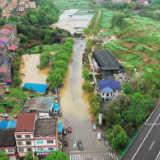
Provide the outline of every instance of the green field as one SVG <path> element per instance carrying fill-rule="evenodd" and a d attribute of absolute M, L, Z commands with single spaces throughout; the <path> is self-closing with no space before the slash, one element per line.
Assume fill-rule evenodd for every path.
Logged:
<path fill-rule="evenodd" d="M 111 29 L 111 20 L 114 13 L 118 13 L 118 11 L 111 11 L 106 9 L 102 9 L 103 11 L 103 17 L 101 27 L 102 31 L 100 35 L 100 37 L 109 37 L 114 35 L 117 39 L 105 44 L 104 48 L 112 53 L 117 59 L 122 60 L 123 60 L 124 63 L 122 65 L 127 68 L 130 69 L 136 68 L 140 69 L 140 68 L 146 71 L 151 72 L 153 68 L 159 64 L 160 62 L 160 39 L 159 41 L 160 35 L 160 25 L 159 21 L 156 21 L 152 19 L 144 17 L 141 17 L 137 15 L 131 15 L 127 18 L 123 18 L 123 26 L 124 24 L 128 27 L 112 27 Z M 149 65 L 152 64 L 154 65 Z"/>

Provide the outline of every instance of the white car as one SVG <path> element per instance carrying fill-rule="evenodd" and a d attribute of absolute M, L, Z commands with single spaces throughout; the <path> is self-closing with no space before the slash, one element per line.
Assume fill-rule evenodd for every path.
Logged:
<path fill-rule="evenodd" d="M 92 127 L 93 131 L 96 131 L 97 128 L 95 122 Z"/>
<path fill-rule="evenodd" d="M 99 132 L 97 134 L 97 140 L 101 140 L 102 134 L 103 133 Z"/>
<path fill-rule="evenodd" d="M 8 113 L 3 113 L 2 112 L 1 117 L 8 118 Z"/>

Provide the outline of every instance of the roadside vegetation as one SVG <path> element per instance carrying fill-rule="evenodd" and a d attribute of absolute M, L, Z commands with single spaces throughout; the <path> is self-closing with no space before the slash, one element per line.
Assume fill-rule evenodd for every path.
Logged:
<path fill-rule="evenodd" d="M 159 54 L 159 37 L 160 27 L 159 22 L 147 17 L 142 17 L 138 15 L 134 15 L 129 10 L 127 15 L 125 11 L 112 11 L 107 9 L 103 9 L 103 16 L 101 26 L 100 37 L 108 37 L 115 36 L 116 38 L 110 42 L 105 44 L 96 44 L 95 50 L 99 48 L 109 50 L 124 67 L 126 72 L 130 75 L 131 81 L 124 83 L 122 87 L 123 94 L 120 95 L 113 100 L 106 106 L 108 111 L 104 119 L 105 120 L 107 129 L 106 136 L 110 146 L 121 154 L 123 150 L 132 141 L 131 137 L 134 137 L 134 134 L 137 134 L 139 130 L 145 121 L 149 116 L 153 110 L 155 105 L 159 98 L 160 94 L 159 90 L 160 90 L 159 82 L 160 78 L 160 68 L 159 70 L 160 59 L 158 58 Z M 99 111 L 97 106 L 97 112 Z"/>

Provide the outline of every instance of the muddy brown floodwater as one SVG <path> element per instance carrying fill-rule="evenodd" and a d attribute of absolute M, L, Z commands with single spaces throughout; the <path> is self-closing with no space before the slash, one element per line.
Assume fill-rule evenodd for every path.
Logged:
<path fill-rule="evenodd" d="M 63 83 L 64 83 L 64 88 L 61 88 L 61 99 L 62 109 L 64 117 L 72 117 L 82 121 L 89 120 L 95 121 L 94 117 L 88 112 L 90 111 L 89 109 L 90 107 L 88 103 L 88 96 L 89 94 L 83 91 L 81 87 L 84 81 L 84 80 L 82 77 L 82 64 L 81 59 L 82 53 L 84 48 L 77 48 L 80 46 L 75 44 L 74 49 L 75 53 L 73 55 L 71 59 L 74 60 L 70 63 L 69 68 L 65 76 L 66 77 Z M 84 44 L 84 41 L 81 41 L 81 44 Z"/>
<path fill-rule="evenodd" d="M 22 86 L 26 83 L 33 83 L 46 84 L 46 81 L 48 74 L 46 73 L 52 69 L 50 68 L 49 67 L 41 70 L 38 70 L 37 65 L 39 64 L 40 60 L 39 61 L 40 54 L 34 54 L 30 55 L 26 54 L 27 55 L 23 55 L 21 59 L 20 73 L 23 73 L 24 75 L 25 76 L 21 76 L 22 81 L 22 83 L 23 81 Z"/>

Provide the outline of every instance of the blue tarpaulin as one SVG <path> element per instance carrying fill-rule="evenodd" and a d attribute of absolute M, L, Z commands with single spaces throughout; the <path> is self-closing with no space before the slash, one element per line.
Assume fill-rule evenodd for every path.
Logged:
<path fill-rule="evenodd" d="M 43 84 L 29 83 L 25 83 L 23 87 L 24 88 L 28 89 L 32 88 L 34 92 L 43 93 L 45 93 L 46 90 L 49 85 Z"/>
<path fill-rule="evenodd" d="M 54 104 L 53 109 L 53 110 L 57 111 L 55 110 L 59 110 L 59 104 Z"/>
<path fill-rule="evenodd" d="M 9 62 L 5 60 L 2 64 L 3 66 L 3 64 L 7 65 L 8 63 Z"/>
<path fill-rule="evenodd" d="M 62 122 L 58 122 L 58 133 L 62 133 L 63 123 Z"/>
<path fill-rule="evenodd" d="M 0 125 L 0 129 L 6 129 L 8 125 L 9 121 L 1 121 Z"/>
<path fill-rule="evenodd" d="M 8 44 L 2 41 L 0 41 L 0 43 L 6 46 Z"/>
<path fill-rule="evenodd" d="M 17 122 L 18 121 L 9 121 L 7 129 L 8 128 L 16 128 Z"/>

